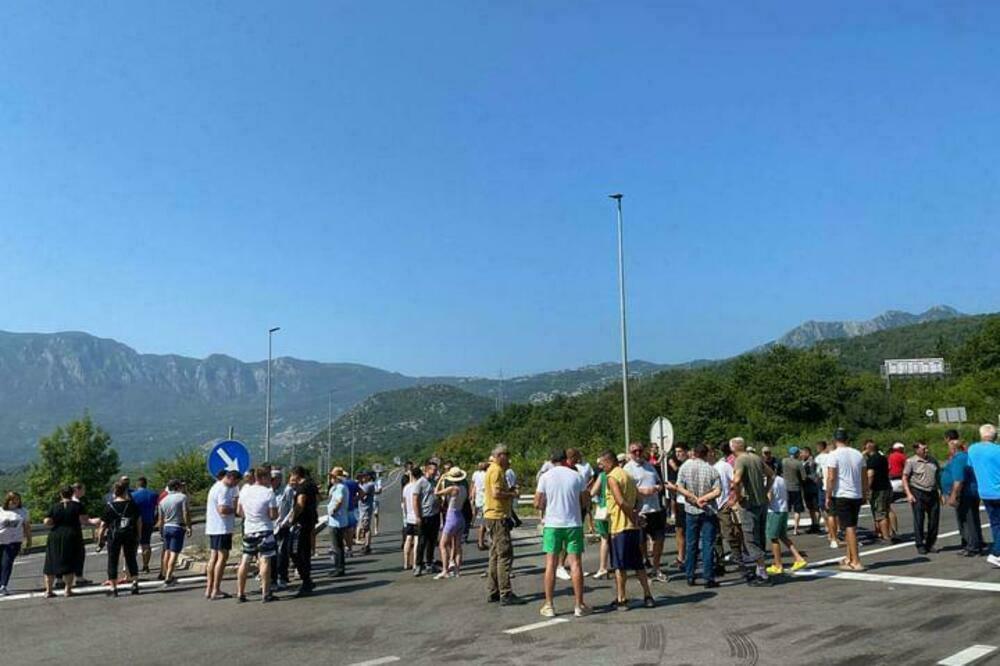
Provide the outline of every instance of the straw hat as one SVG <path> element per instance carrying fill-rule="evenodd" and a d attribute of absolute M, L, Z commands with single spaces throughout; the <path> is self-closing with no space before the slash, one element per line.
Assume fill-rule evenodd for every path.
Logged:
<path fill-rule="evenodd" d="M 445 473 L 444 478 L 449 481 L 458 482 L 464 481 L 467 477 L 467 473 L 457 466 L 453 466 Z"/>

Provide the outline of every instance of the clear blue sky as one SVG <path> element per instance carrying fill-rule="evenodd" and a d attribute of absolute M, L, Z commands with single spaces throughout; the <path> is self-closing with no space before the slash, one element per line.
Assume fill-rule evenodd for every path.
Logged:
<path fill-rule="evenodd" d="M 54 3 L 8 2 L 0 8 L 0 329 L 26 331 L 82 330 L 121 340 L 144 352 L 227 353 L 249 361 L 266 357 L 266 327 L 281 324 L 275 354 L 366 363 L 408 373 L 513 374 L 616 359 L 618 351 L 614 214 L 607 192 L 624 191 L 632 357 L 665 362 L 730 355 L 775 337 L 805 319 L 867 318 L 889 308 L 919 310 L 943 302 L 971 312 L 1000 310 L 997 269 L 1000 198 L 1000 4 L 996 3 L 737 3 L 545 2 Z"/>

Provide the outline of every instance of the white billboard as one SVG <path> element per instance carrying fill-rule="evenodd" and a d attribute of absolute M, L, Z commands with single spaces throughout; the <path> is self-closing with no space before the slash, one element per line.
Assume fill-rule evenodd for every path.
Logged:
<path fill-rule="evenodd" d="M 882 374 L 887 377 L 894 376 L 935 375 L 945 374 L 947 371 L 947 367 L 943 358 L 920 358 L 916 359 L 891 359 L 885 360 L 882 366 Z"/>

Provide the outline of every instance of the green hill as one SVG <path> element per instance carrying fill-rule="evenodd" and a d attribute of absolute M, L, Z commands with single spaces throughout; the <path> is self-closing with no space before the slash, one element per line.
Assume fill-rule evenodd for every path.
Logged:
<path fill-rule="evenodd" d="M 335 420 L 332 427 L 333 458 L 343 460 L 354 440 L 356 455 L 385 454 L 405 454 L 480 422 L 494 412 L 495 401 L 446 385 L 430 385 L 383 392 L 371 396 Z M 325 428 L 306 443 L 299 455 L 309 460 L 326 451 L 330 429 Z"/>
<path fill-rule="evenodd" d="M 679 442 L 716 441 L 739 434 L 755 442 L 785 445 L 824 438 L 837 426 L 845 426 L 858 438 L 877 435 L 881 440 L 926 438 L 938 444 L 943 426 L 929 425 L 923 412 L 945 406 L 966 406 L 972 424 L 995 420 L 1000 412 L 1000 315 L 989 315 L 926 323 L 824 344 L 802 350 L 779 346 L 731 359 L 707 368 L 670 370 L 632 382 L 630 394 L 630 429 L 634 439 L 646 439 L 651 420 L 663 414 L 672 420 Z M 621 391 L 619 384 L 575 397 L 558 396 L 544 405 L 511 405 L 503 415 L 492 416 L 481 423 L 436 443 L 426 449 L 468 464 L 484 459 L 496 441 L 510 445 L 516 470 L 532 474 L 552 446 L 577 446 L 592 456 L 605 448 L 621 449 L 623 442 Z M 888 394 L 877 370 L 883 358 L 936 355 L 943 352 L 954 370 L 947 378 L 896 381 Z M 971 424 L 962 434 L 974 437 Z"/>

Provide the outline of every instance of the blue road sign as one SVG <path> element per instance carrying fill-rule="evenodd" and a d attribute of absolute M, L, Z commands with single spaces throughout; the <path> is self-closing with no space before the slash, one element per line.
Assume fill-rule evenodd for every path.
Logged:
<path fill-rule="evenodd" d="M 218 443 L 212 448 L 208 455 L 207 462 L 209 473 L 214 477 L 221 471 L 235 470 L 245 475 L 250 467 L 250 455 L 246 446 L 241 442 L 234 440 L 226 440 Z"/>

